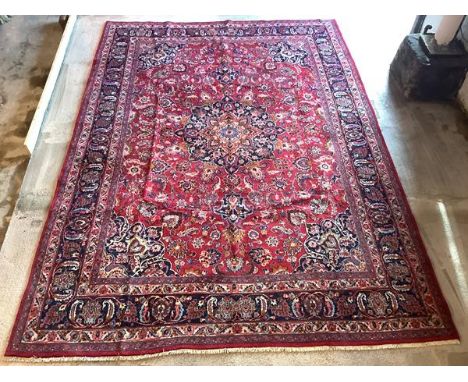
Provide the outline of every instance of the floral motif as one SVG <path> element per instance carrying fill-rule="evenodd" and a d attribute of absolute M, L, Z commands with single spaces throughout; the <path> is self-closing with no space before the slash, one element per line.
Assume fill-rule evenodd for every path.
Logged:
<path fill-rule="evenodd" d="M 173 63 L 177 53 L 181 49 L 182 45 L 181 44 L 175 45 L 170 45 L 166 43 L 156 44 L 153 48 L 149 49 L 139 55 L 138 60 L 139 69 L 144 70 L 148 69 L 162 65 L 172 64 Z"/>
<path fill-rule="evenodd" d="M 269 45 L 269 51 L 274 61 L 279 62 L 286 62 L 306 66 L 308 62 L 306 62 L 308 55 L 307 51 L 299 47 L 296 47 L 286 42 L 282 41 L 275 44 Z"/>
<path fill-rule="evenodd" d="M 170 264 L 164 257 L 165 247 L 161 240 L 162 228 L 152 226 L 146 227 L 141 223 L 136 223 L 131 226 L 125 218 L 119 216 L 114 218 L 115 234 L 108 239 L 105 246 L 106 252 L 113 258 L 115 262 L 125 267 L 130 276 L 137 276 L 141 275 L 150 267 L 155 266 L 162 272 L 167 275 L 173 274 Z"/>
<path fill-rule="evenodd" d="M 299 226 L 306 223 L 307 216 L 305 212 L 299 211 L 290 210 L 289 212 L 288 210 L 288 218 L 292 225 L 293 224 L 295 226 Z"/>
<path fill-rule="evenodd" d="M 72 272 L 65 272 L 58 275 L 54 278 L 54 285 L 61 289 L 67 289 L 75 285 L 76 278 L 75 274 Z"/>
<path fill-rule="evenodd" d="M 195 107 L 187 124 L 175 133 L 182 137 L 186 143 L 192 159 L 212 163 L 225 168 L 229 174 L 235 173 L 239 167 L 254 161 L 258 161 L 272 156 L 277 137 L 285 130 L 274 123 L 269 117 L 264 107 L 245 104 L 226 96 L 219 101 L 211 105 L 199 106 Z"/>
<path fill-rule="evenodd" d="M 215 212 L 219 214 L 230 223 L 233 224 L 237 223 L 241 219 L 245 219 L 252 211 L 245 203 L 244 199 L 240 195 L 234 194 L 227 194 L 223 199 L 221 205 Z"/>
<path fill-rule="evenodd" d="M 211 248 L 207 250 L 202 252 L 199 258 L 199 262 L 205 267 L 213 266 L 213 265 L 217 264 L 220 258 L 221 258 L 221 254 L 218 250 Z"/>
<path fill-rule="evenodd" d="M 302 244 L 298 239 L 294 238 L 289 238 L 284 241 L 283 245 L 284 251 L 285 251 L 287 255 L 293 256 L 297 254 L 301 251 Z"/>
<path fill-rule="evenodd" d="M 301 259 L 302 266 L 305 270 L 310 266 L 310 262 L 321 264 L 330 270 L 339 271 L 345 269 L 348 262 L 353 261 L 352 251 L 358 250 L 359 244 L 356 235 L 349 229 L 349 210 L 344 213 L 339 215 L 336 220 L 327 219 L 318 224 L 307 224 L 307 239 L 304 245 L 309 255 Z"/>
<path fill-rule="evenodd" d="M 263 266 L 267 265 L 272 259 L 271 252 L 267 249 L 259 248 L 255 248 L 250 251 L 249 254 L 252 258 L 254 262 Z"/>
<path fill-rule="evenodd" d="M 108 323 L 113 318 L 115 311 L 115 303 L 110 299 L 86 299 L 82 300 L 78 299 L 71 304 L 69 314 L 69 320 L 78 327 L 99 327 Z"/>
<path fill-rule="evenodd" d="M 176 240 L 171 242 L 168 246 L 167 251 L 173 256 L 177 258 L 184 258 L 187 254 L 187 245 L 185 241 L 180 240 Z"/>
<path fill-rule="evenodd" d="M 261 312 L 258 312 L 256 308 L 256 302 L 252 298 L 243 296 L 238 299 L 236 299 L 229 297 L 224 297 L 217 301 L 213 300 L 209 302 L 208 313 L 210 315 L 217 319 L 224 321 L 229 321 L 237 319 L 246 320 L 258 317 Z"/>
<path fill-rule="evenodd" d="M 172 310 L 172 305 L 169 300 L 164 298 L 159 297 L 152 300 L 151 309 L 151 313 L 152 317 L 156 319 L 156 321 L 164 322 L 164 321 L 170 314 Z"/>
<path fill-rule="evenodd" d="M 238 76 L 239 75 L 239 71 L 234 70 L 233 68 L 223 63 L 222 65 L 217 68 L 214 74 L 216 79 L 222 83 L 225 84 L 229 84 L 233 82 Z"/>

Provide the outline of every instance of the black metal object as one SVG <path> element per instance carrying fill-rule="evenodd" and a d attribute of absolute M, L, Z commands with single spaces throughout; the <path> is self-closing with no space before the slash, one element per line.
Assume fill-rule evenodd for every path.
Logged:
<path fill-rule="evenodd" d="M 451 99 L 455 97 L 459 88 L 462 84 L 468 69 L 468 56 L 465 51 L 461 52 L 457 49 L 453 49 L 453 46 L 448 48 L 448 51 L 441 52 L 438 47 L 434 51 L 432 35 L 410 34 L 402 42 L 390 67 L 390 71 L 391 77 L 401 89 L 407 98 L 422 100 L 442 100 Z"/>
<path fill-rule="evenodd" d="M 427 15 L 417 15 L 416 18 L 412 28 L 411 31 L 412 34 L 419 33 L 421 32 L 425 20 Z"/>
<path fill-rule="evenodd" d="M 430 31 L 433 27 L 433 26 L 429 24 L 425 26 L 424 29 L 423 34 L 429 34 L 429 29 Z"/>

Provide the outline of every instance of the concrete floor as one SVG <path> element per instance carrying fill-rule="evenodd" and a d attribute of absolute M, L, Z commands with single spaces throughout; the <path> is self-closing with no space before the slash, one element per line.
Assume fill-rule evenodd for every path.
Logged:
<path fill-rule="evenodd" d="M 455 105 L 448 103 L 426 103 L 405 101 L 388 81 L 388 66 L 400 42 L 411 27 L 414 16 L 401 17 L 391 30 L 381 28 L 380 21 L 354 15 L 347 18 L 342 17 L 337 20 L 352 53 L 377 113 L 384 135 L 423 237 L 444 294 L 448 302 L 461 337 L 461 345 L 428 346 L 419 348 L 360 351 L 324 351 L 284 353 L 265 353 L 193 355 L 169 355 L 137 361 L 123 361 L 119 364 L 189 365 L 194 364 L 246 365 L 251 364 L 275 365 L 408 364 L 427 365 L 468 364 L 468 126 L 466 118 Z M 77 22 L 36 149 L 29 164 L 18 200 L 0 256 L 0 353 L 4 349 L 31 264 L 35 249 L 53 192 L 68 141 L 70 137 L 81 97 L 103 23 L 106 19 L 126 19 L 117 17 L 80 17 Z M 143 16 L 126 18 L 152 20 L 170 19 L 184 21 L 181 17 L 162 17 Z M 302 14 L 296 18 L 329 18 L 330 15 Z M 0 363 L 14 363 L 10 360 L 0 358 Z"/>
<path fill-rule="evenodd" d="M 47 78 L 49 70 L 51 65 L 62 34 L 62 28 L 57 24 L 58 16 L 14 16 L 8 24 L 0 25 L 0 171 L 0 247 L 1 247 L 18 195 L 19 191 L 29 159 L 29 153 L 23 143 Z"/>

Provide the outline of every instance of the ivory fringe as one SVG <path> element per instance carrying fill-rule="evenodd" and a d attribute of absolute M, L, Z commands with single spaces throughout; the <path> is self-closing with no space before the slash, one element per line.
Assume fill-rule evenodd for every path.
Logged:
<path fill-rule="evenodd" d="M 245 353 L 305 353 L 321 351 L 356 351 L 409 348 L 419 348 L 438 345 L 453 345 L 460 344 L 460 340 L 446 340 L 444 341 L 437 341 L 414 343 L 390 344 L 355 346 L 327 346 L 305 347 L 269 347 L 247 348 L 231 348 L 209 349 L 182 349 L 150 354 L 123 356 L 74 357 L 50 357 L 46 358 L 36 357 L 4 357 L 0 361 L 25 363 L 82 362 L 80 361 L 91 362 L 122 361 L 127 361 L 148 359 L 174 355 L 188 354 L 195 355 L 229 354 L 236 353 L 240 354 Z"/>

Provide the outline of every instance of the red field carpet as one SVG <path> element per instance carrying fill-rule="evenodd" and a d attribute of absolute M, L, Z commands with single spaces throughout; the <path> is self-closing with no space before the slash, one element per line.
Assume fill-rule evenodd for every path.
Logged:
<path fill-rule="evenodd" d="M 31 357 L 143 355 L 168 351 L 201 351 L 209 349 L 392 345 L 454 340 L 458 337 L 361 81 L 335 21 L 265 21 L 196 23 L 107 23 L 95 59 L 71 143 L 6 355 Z"/>

